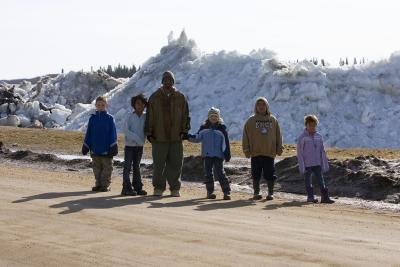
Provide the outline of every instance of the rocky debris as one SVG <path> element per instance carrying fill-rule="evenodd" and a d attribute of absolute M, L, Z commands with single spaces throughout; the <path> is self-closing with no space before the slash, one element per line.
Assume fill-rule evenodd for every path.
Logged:
<path fill-rule="evenodd" d="M 380 200 L 392 203 L 400 203 L 400 160 L 394 160 L 390 161 L 379 159 L 371 155 L 366 157 L 361 156 L 353 159 L 340 160 L 336 159 L 330 160 L 330 171 L 325 176 L 326 183 L 333 196 L 354 197 L 371 200 Z M 296 157 L 289 157 L 279 161 L 276 165 L 276 171 L 278 178 L 276 188 L 279 191 L 290 193 L 305 194 L 304 179 L 299 173 L 297 159 Z M 190 156 L 184 158 L 184 163 L 182 171 L 182 180 L 194 182 L 204 182 L 203 162 L 201 156 Z M 232 183 L 252 186 L 251 172 L 250 168 L 245 166 L 237 167 L 233 166 L 225 167 L 225 172 Z M 319 186 L 314 178 L 315 193 L 319 193 Z M 261 181 L 265 186 L 265 180 Z"/>
<path fill-rule="evenodd" d="M 0 142 L 0 154 L 6 153 L 10 153 L 10 150 L 5 147 L 3 142 L 1 140 Z"/>
<path fill-rule="evenodd" d="M 368 200 L 382 201 L 392 203 L 400 203 L 400 160 L 383 160 L 371 155 L 372 156 L 362 156 L 351 159 L 342 160 L 334 159 L 330 160 L 330 170 L 325 176 L 326 184 L 333 196 L 346 197 L 355 197 Z M 36 164 L 60 167 L 73 171 L 91 168 L 91 159 L 76 159 L 68 160 L 62 159 L 53 154 L 37 153 L 28 150 L 12 152 L 5 148 L 2 142 L 0 142 L 0 158 L 11 161 L 21 161 L 30 164 Z M 299 173 L 297 159 L 296 157 L 289 157 L 279 161 L 276 165 L 276 173 L 278 177 L 276 186 L 276 190 L 282 192 L 300 194 L 305 194 L 304 179 Z M 182 180 L 192 182 L 204 182 L 203 161 L 200 156 L 190 156 L 184 158 L 182 173 Z M 237 166 L 231 164 L 225 167 L 225 172 L 232 183 L 251 186 L 252 183 L 250 167 L 244 166 Z M 152 164 L 141 164 L 143 178 L 152 178 Z M 122 161 L 114 160 L 114 167 L 121 169 L 124 166 Z M 319 186 L 314 178 L 314 184 L 315 192 L 319 193 Z M 263 179 L 261 182 L 265 185 L 265 181 Z"/>
<path fill-rule="evenodd" d="M 362 156 L 351 159 L 342 160 L 334 159 L 330 160 L 330 171 L 325 174 L 325 181 L 332 195 L 347 197 L 355 197 L 364 199 L 384 201 L 394 203 L 400 203 L 400 160 L 381 160 L 372 155 L 370 156 Z M 297 157 L 290 157 L 284 159 L 276 164 L 278 179 L 278 189 L 285 192 L 305 194 L 303 177 L 299 174 Z M 314 178 L 314 188 L 319 192 L 319 186 Z"/>

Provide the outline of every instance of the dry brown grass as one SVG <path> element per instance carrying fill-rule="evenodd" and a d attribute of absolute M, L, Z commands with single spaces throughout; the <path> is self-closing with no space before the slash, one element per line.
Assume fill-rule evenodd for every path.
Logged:
<path fill-rule="evenodd" d="M 6 127 L 0 126 L 0 139 L 5 145 L 9 147 L 13 146 L 17 149 L 26 149 L 58 153 L 79 154 L 81 150 L 83 137 L 83 133 L 78 131 L 66 131 L 50 129 L 35 129 Z M 327 148 L 329 158 L 352 158 L 361 155 L 374 155 L 381 158 L 391 159 L 400 158 L 400 149 L 380 149 L 358 148 Z M 200 145 L 187 142 L 184 142 L 184 151 L 185 155 L 196 155 L 200 153 Z M 241 143 L 240 141 L 232 141 L 231 144 L 232 155 L 235 157 L 243 157 Z M 283 157 L 291 156 L 296 154 L 296 145 L 288 144 L 284 146 L 284 152 Z M 145 144 L 145 157 L 151 157 L 151 147 L 149 143 Z M 118 138 L 118 142 L 120 149 L 124 146 L 122 133 Z"/>

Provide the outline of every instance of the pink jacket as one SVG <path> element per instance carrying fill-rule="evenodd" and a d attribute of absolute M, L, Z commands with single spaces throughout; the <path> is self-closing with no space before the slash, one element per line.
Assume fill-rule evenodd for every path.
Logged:
<path fill-rule="evenodd" d="M 329 164 L 327 156 L 324 147 L 322 135 L 317 132 L 313 135 L 309 134 L 306 128 L 303 133 L 298 137 L 297 142 L 297 155 L 300 173 L 304 174 L 306 167 L 321 166 L 323 172 L 329 171 Z"/>

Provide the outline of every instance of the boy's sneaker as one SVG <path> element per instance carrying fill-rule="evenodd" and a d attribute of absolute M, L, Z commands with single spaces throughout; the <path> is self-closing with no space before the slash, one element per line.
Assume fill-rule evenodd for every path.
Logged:
<path fill-rule="evenodd" d="M 100 187 L 99 190 L 99 192 L 107 192 L 111 191 L 111 187 Z"/>
<path fill-rule="evenodd" d="M 262 195 L 260 194 L 255 194 L 252 199 L 255 200 L 261 200 L 262 199 Z"/>
<path fill-rule="evenodd" d="M 171 196 L 174 197 L 180 197 L 181 196 L 179 190 L 174 190 L 172 191 L 171 192 Z"/>
<path fill-rule="evenodd" d="M 212 193 L 207 193 L 207 199 L 216 199 L 216 194 Z"/>
<path fill-rule="evenodd" d="M 163 194 L 163 190 L 158 189 L 154 189 L 153 197 L 154 196 L 161 197 Z"/>
<path fill-rule="evenodd" d="M 132 190 L 130 190 L 122 189 L 121 194 L 121 196 L 136 196 L 137 194 L 137 192 Z"/>
<path fill-rule="evenodd" d="M 93 188 L 92 186 L 92 191 L 95 192 L 99 192 L 100 190 L 100 186 L 94 186 Z"/>
<path fill-rule="evenodd" d="M 144 190 L 139 190 L 138 192 L 137 190 L 137 195 L 139 195 L 143 196 L 147 195 L 147 192 Z"/>
<path fill-rule="evenodd" d="M 224 194 L 223 199 L 224 200 L 231 200 L 231 196 L 228 192 L 227 194 Z"/>
<path fill-rule="evenodd" d="M 272 195 L 267 195 L 266 200 L 269 201 L 274 199 L 274 196 Z"/>

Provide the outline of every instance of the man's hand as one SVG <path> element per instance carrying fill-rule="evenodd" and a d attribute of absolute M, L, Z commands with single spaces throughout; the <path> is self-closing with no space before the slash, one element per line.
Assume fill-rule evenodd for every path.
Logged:
<path fill-rule="evenodd" d="M 195 139 L 196 137 L 196 135 L 188 134 L 188 138 L 191 139 Z"/>

